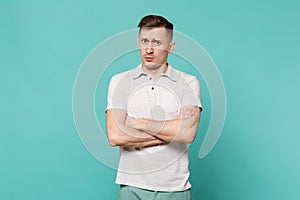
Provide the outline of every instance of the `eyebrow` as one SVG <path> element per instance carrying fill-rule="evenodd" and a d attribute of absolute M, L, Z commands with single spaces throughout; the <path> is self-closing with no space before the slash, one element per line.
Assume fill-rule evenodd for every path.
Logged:
<path fill-rule="evenodd" d="M 161 40 L 155 39 L 153 39 L 152 42 L 154 41 L 154 42 L 158 41 L 156 42 L 161 42 Z M 140 38 L 143 40 L 150 40 L 147 38 Z"/>

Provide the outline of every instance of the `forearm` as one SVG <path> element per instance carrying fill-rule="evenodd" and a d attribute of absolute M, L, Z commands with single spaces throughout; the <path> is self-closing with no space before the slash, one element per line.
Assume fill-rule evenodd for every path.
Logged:
<path fill-rule="evenodd" d="M 130 125 L 135 128 L 142 131 L 159 138 L 165 141 L 171 142 L 171 141 L 191 143 L 195 138 L 199 123 L 200 117 L 200 111 L 198 107 L 196 108 L 190 106 L 186 108 L 183 108 L 181 112 L 176 119 L 172 120 L 162 121 L 154 121 L 156 120 L 130 118 Z"/>
<path fill-rule="evenodd" d="M 144 132 L 130 127 L 126 125 L 122 125 L 118 127 L 116 127 L 111 131 L 115 132 L 113 133 L 114 137 L 110 139 L 112 146 L 116 146 L 133 147 L 145 147 L 157 145 L 165 143 L 167 143 L 161 139 L 156 137 L 153 135 L 148 134 Z"/>
<path fill-rule="evenodd" d="M 173 119 L 175 120 L 163 121 L 157 121 L 149 120 L 149 123 L 141 128 L 141 130 L 168 142 L 174 141 L 179 142 L 185 142 L 189 143 L 193 141 L 195 137 L 197 131 L 198 125 L 197 123 L 191 123 L 191 121 L 186 119 Z"/>
<path fill-rule="evenodd" d="M 126 123 L 126 111 L 122 110 L 108 110 L 107 113 L 106 127 L 109 141 L 111 146 L 137 147 L 145 147 L 157 145 L 166 143 L 166 142 L 156 137 L 157 136 L 150 135 L 142 131 L 129 126 Z"/>
<path fill-rule="evenodd" d="M 118 146 L 134 148 L 139 147 L 137 148 L 141 148 L 155 146 L 163 144 L 166 144 L 167 142 L 155 137 L 153 137 L 147 140 L 141 141 L 122 142 L 124 143 L 116 146 Z"/>

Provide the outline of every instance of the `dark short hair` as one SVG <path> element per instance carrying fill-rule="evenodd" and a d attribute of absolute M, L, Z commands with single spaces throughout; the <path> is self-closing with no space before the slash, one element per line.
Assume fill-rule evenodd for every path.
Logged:
<path fill-rule="evenodd" d="M 144 17 L 143 17 L 139 23 L 138 26 L 140 29 L 141 30 L 143 28 L 156 28 L 163 27 L 167 29 L 171 34 L 171 39 L 173 35 L 173 24 L 170 22 L 165 18 L 161 16 L 155 15 L 148 15 Z"/>

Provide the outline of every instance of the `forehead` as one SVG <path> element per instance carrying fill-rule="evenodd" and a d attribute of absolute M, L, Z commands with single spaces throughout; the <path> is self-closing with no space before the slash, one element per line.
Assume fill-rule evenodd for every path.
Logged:
<path fill-rule="evenodd" d="M 139 36 L 141 38 L 149 38 L 147 39 L 151 38 L 161 40 L 166 40 L 167 38 L 167 29 L 163 27 L 158 27 L 152 28 L 144 27 L 146 28 L 141 28 Z"/>

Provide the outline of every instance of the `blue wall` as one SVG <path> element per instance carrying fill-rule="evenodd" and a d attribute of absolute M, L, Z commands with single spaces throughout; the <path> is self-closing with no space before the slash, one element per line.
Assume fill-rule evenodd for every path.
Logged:
<path fill-rule="evenodd" d="M 0 1 L 0 45 L 1 65 L 0 82 L 1 87 L 0 110 L 0 199 L 6 200 L 33 199 L 91 200 L 102 199 L 116 199 L 118 187 L 114 182 L 116 172 L 95 159 L 88 153 L 78 137 L 72 115 L 72 91 L 77 72 L 84 59 L 95 46 L 109 37 L 125 30 L 135 28 L 140 18 L 148 13 L 162 14 L 175 24 L 175 29 L 193 38 L 207 50 L 220 70 L 227 94 L 227 112 L 225 125 L 219 141 L 213 151 L 206 158 L 199 160 L 197 155 L 210 119 L 210 102 L 209 95 L 203 82 L 202 102 L 206 108 L 202 114 L 201 124 L 196 141 L 190 148 L 192 195 L 197 200 L 227 200 L 300 199 L 300 150 L 299 119 L 300 103 L 299 54 L 300 50 L 299 1 L 200 1 L 129 1 L 83 1 L 59 0 L 46 2 L 36 1 Z M 96 96 L 103 101 L 96 110 L 101 124 L 104 124 L 105 97 Z M 98 87 L 105 95 L 107 84 Z"/>

